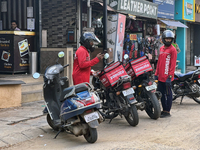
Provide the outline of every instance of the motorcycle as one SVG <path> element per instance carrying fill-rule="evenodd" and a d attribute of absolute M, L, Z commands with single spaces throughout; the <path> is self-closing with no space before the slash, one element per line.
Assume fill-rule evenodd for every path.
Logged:
<path fill-rule="evenodd" d="M 93 77 L 92 82 L 92 83 L 100 97 L 102 101 L 102 109 L 101 107 L 100 112 L 105 118 L 106 119 L 110 119 L 110 120 L 109 124 L 115 117 L 123 115 L 127 121 L 131 126 L 136 126 L 139 122 L 138 114 L 137 109 L 135 105 L 137 102 L 133 94 L 134 94 L 134 90 L 131 86 L 131 77 L 127 75 L 126 71 L 124 69 L 123 65 L 118 61 L 114 63 L 113 61 L 109 63 L 104 62 L 106 63 L 106 65 L 102 71 L 97 74 L 97 77 Z"/>
<path fill-rule="evenodd" d="M 79 136 L 83 135 L 87 142 L 92 143 L 96 142 L 97 138 L 97 129 L 96 129 L 103 120 L 103 118 L 98 111 L 98 107 L 99 109 L 101 104 L 98 94 L 93 90 L 92 86 L 88 83 L 83 83 L 73 86 L 67 87 L 69 82 L 64 82 L 63 77 L 59 77 L 65 67 L 70 65 L 62 65 L 58 63 L 59 58 L 64 57 L 64 52 L 58 52 L 58 59 L 55 64 L 47 68 L 44 76 L 44 80 L 43 91 L 45 103 L 48 111 L 47 118 L 48 123 L 51 128 L 58 132 L 55 137 L 56 138 L 60 132 L 65 131 L 69 133 L 76 135 L 74 136 Z M 40 75 L 38 72 L 33 75 L 34 78 L 38 78 Z"/>
<path fill-rule="evenodd" d="M 189 72 L 185 74 L 181 74 L 180 72 L 175 72 L 174 75 L 174 80 L 172 82 L 173 100 L 173 101 L 177 99 L 178 97 L 182 97 L 181 98 L 180 104 L 181 104 L 184 96 L 186 96 L 193 99 L 196 102 L 200 104 L 200 98 L 199 100 L 200 94 L 200 69 L 197 69 L 197 70 Z"/>
<path fill-rule="evenodd" d="M 136 105 L 138 110 L 139 109 L 143 111 L 144 109 L 148 115 L 151 119 L 155 119 L 155 120 L 159 118 L 161 114 L 161 110 L 160 105 L 158 100 L 160 99 L 162 95 L 160 92 L 156 91 L 157 87 L 157 83 L 152 79 L 152 68 L 146 56 L 144 56 L 137 59 L 130 61 L 129 60 L 124 69 L 128 72 L 126 73 L 132 77 L 132 85 L 134 85 L 137 87 L 134 94 L 138 102 Z M 124 59 L 128 59 L 128 56 L 124 56 Z"/>

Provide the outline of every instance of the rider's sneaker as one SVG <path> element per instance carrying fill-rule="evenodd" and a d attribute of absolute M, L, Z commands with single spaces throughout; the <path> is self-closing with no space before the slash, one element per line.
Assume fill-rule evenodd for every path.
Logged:
<path fill-rule="evenodd" d="M 162 112 L 160 116 L 160 118 L 170 117 L 171 116 L 170 113 L 166 112 Z"/>

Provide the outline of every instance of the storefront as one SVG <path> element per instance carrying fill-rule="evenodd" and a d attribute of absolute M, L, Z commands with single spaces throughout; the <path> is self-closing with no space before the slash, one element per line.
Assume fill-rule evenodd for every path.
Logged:
<path fill-rule="evenodd" d="M 188 49 L 187 54 L 188 57 L 187 58 L 188 62 L 187 60 L 187 65 L 195 65 L 200 66 L 200 62 L 195 60 L 195 56 L 198 57 L 200 56 L 200 50 L 199 52 L 200 45 L 200 41 L 199 43 L 200 39 L 200 0 L 196 0 L 195 3 L 195 22 L 190 25 L 190 49 Z"/>
<path fill-rule="evenodd" d="M 122 62 L 122 59 L 124 54 L 128 54 L 130 59 L 134 59 L 143 56 L 147 46 L 145 45 L 146 41 L 146 38 L 149 38 L 150 36 L 157 35 L 156 28 L 155 28 L 157 16 L 157 4 L 152 3 L 147 1 L 131 0 L 110 0 L 109 2 L 109 6 L 113 9 L 117 11 L 117 14 L 114 14 L 108 15 L 108 20 L 107 24 L 108 30 L 108 48 L 112 48 L 113 50 L 113 56 L 115 61 L 117 61 L 119 57 Z"/>
<path fill-rule="evenodd" d="M 176 0 L 175 3 L 175 20 L 181 21 L 181 22 L 189 27 L 190 28 L 177 28 L 176 32 L 177 36 L 177 38 L 176 40 L 178 45 L 181 50 L 181 51 L 177 58 L 180 62 L 179 66 L 181 70 L 182 73 L 185 73 L 186 69 L 186 54 L 187 52 L 190 48 L 190 46 L 189 46 L 192 41 L 191 42 L 190 30 L 192 30 L 192 28 L 190 26 L 191 22 L 194 22 L 195 20 L 195 1 L 193 0 Z"/>
<path fill-rule="evenodd" d="M 28 73 L 29 63 L 29 52 L 37 52 L 38 58 L 37 62 L 38 66 L 37 65 L 38 72 L 40 69 L 40 46 L 42 38 L 41 37 L 41 0 L 13 0 L 15 1 L 7 0 L 0 0 L 1 9 L 0 10 L 0 47 L 1 64 L 0 65 L 0 73 Z M 16 21 L 18 28 L 22 31 L 14 31 L 11 28 L 11 22 Z"/>

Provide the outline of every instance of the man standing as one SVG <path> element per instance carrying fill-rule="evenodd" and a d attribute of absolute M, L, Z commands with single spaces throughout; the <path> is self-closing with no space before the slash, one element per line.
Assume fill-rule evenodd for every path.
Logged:
<path fill-rule="evenodd" d="M 86 32 L 81 36 L 80 41 L 80 43 L 81 45 L 76 52 L 74 58 L 74 63 L 72 77 L 73 77 L 73 81 L 74 85 L 81 84 L 79 83 L 88 82 L 89 84 L 90 78 L 90 74 L 95 74 L 95 72 L 91 72 L 91 67 L 98 63 L 99 61 L 103 59 L 104 55 L 104 54 L 99 53 L 94 59 L 90 60 L 90 56 L 89 52 L 93 52 L 94 50 L 94 45 L 98 43 L 100 43 L 100 41 L 95 35 L 93 32 Z"/>
<path fill-rule="evenodd" d="M 17 27 L 17 23 L 14 19 L 11 23 L 11 30 L 15 31 L 19 31 L 21 30 Z"/>
<path fill-rule="evenodd" d="M 164 45 L 160 48 L 160 52 L 159 56 L 156 70 L 155 75 L 155 80 L 158 80 L 158 85 L 157 90 L 161 92 L 162 94 L 161 101 L 163 110 L 160 117 L 162 118 L 167 117 L 171 117 L 170 112 L 172 104 L 172 98 L 171 81 L 175 80 L 174 79 L 174 74 L 176 63 L 177 56 L 177 52 L 173 45 L 172 44 L 174 38 L 174 34 L 172 31 L 168 30 L 167 30 L 163 32 L 162 37 L 162 41 Z"/>

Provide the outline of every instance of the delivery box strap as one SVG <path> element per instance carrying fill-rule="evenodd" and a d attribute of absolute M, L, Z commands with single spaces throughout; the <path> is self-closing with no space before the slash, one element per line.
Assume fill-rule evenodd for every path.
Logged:
<path fill-rule="evenodd" d="M 133 61 L 131 61 L 131 65 L 133 65 L 137 63 L 147 59 L 146 56 L 144 56 L 142 57 L 137 59 Z"/>
<path fill-rule="evenodd" d="M 114 63 L 112 66 L 110 66 L 105 69 L 104 70 L 105 74 L 106 73 L 115 69 L 121 65 L 121 63 L 119 62 Z"/>
<path fill-rule="evenodd" d="M 152 68 L 148 68 L 139 72 L 135 73 L 137 77 L 138 73 L 140 75 L 142 73 L 149 72 L 147 71 L 152 71 Z"/>

